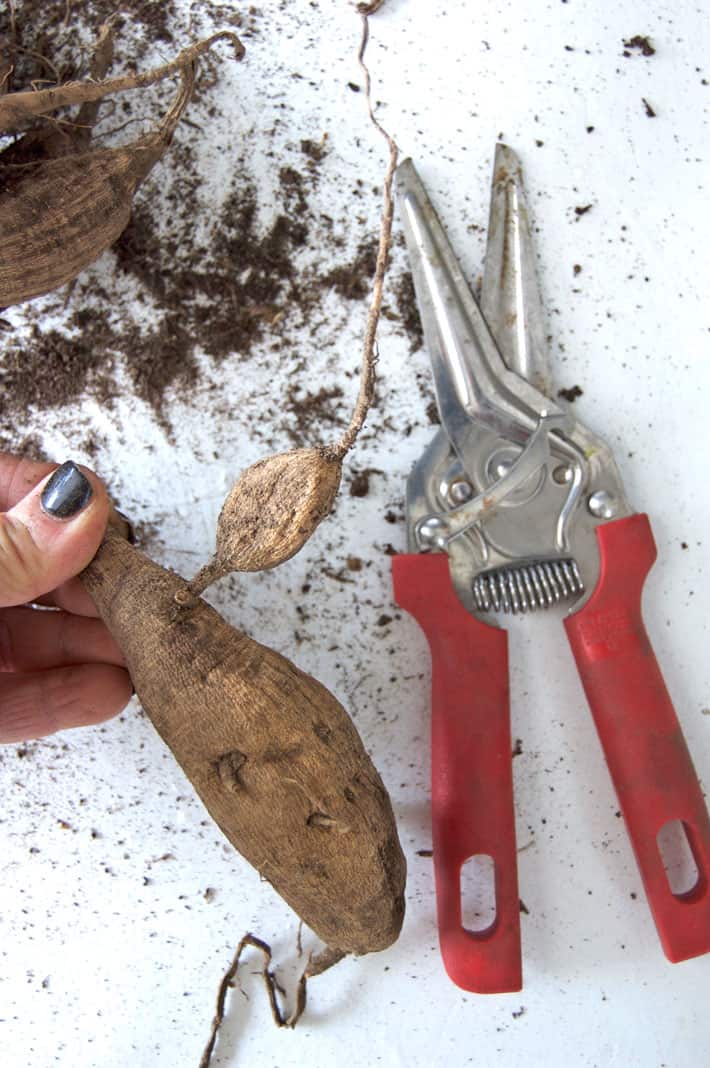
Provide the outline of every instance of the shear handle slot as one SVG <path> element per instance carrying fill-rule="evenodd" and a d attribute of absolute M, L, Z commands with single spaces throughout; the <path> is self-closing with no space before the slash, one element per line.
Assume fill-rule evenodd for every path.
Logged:
<path fill-rule="evenodd" d="M 522 981 L 519 902 L 513 796 L 507 643 L 507 632 L 476 620 L 460 603 L 451 581 L 446 554 L 407 554 L 393 557 L 394 590 L 397 603 L 413 615 L 427 636 L 432 658 L 432 838 L 440 947 L 444 964 L 451 979 L 464 990 L 480 993 L 499 993 L 521 990 Z M 496 917 L 483 930 L 468 930 L 462 917 L 462 869 L 470 857 L 491 857 Z"/>
<path fill-rule="evenodd" d="M 683 734 L 641 618 L 641 596 L 644 582 L 657 553 L 647 515 L 639 514 L 601 525 L 596 529 L 600 555 L 600 576 L 594 593 L 583 609 L 564 622 L 619 801 L 650 906 L 666 956 L 675 963 L 710 951 L 710 818 Z M 673 893 L 658 840 L 658 833 L 671 821 L 681 821 L 698 874 L 686 893 Z"/>

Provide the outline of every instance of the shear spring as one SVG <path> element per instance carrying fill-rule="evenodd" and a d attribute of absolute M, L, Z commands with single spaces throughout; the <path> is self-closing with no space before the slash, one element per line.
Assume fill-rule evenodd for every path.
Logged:
<path fill-rule="evenodd" d="M 532 562 L 522 566 L 501 568 L 481 574 L 474 579 L 472 590 L 476 609 L 483 612 L 494 610 L 514 614 L 531 612 L 552 607 L 559 602 L 575 598 L 584 592 L 584 585 L 576 561 L 572 558 Z"/>

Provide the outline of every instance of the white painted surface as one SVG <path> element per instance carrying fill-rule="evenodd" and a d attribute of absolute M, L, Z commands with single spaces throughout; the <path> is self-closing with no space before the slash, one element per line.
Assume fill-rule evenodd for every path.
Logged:
<path fill-rule="evenodd" d="M 661 954 L 591 721 L 558 621 L 534 618 L 511 628 L 513 731 L 524 751 L 514 760 L 526 984 L 521 994 L 483 998 L 465 994 L 446 980 L 437 950 L 431 861 L 416 854 L 428 848 L 428 664 L 425 640 L 413 621 L 393 607 L 384 544 L 405 548 L 404 525 L 385 521 L 386 510 L 401 511 L 406 474 L 432 432 L 425 415 L 429 386 L 426 355 L 412 355 L 398 322 L 382 322 L 379 397 L 351 466 L 378 468 L 365 499 L 342 493 L 337 510 L 300 555 L 273 573 L 246 576 L 215 589 L 211 598 L 232 621 L 286 653 L 332 688 L 349 708 L 392 794 L 409 868 L 406 921 L 400 942 L 388 953 L 347 962 L 312 984 L 309 1011 L 295 1033 L 276 1031 L 249 962 L 220 1039 L 214 1065 L 467 1065 L 696 1068 L 710 1050 L 709 958 L 671 967 Z M 710 772 L 706 430 L 709 388 L 707 282 L 707 14 L 699 3 L 629 0 L 623 5 L 542 0 L 521 4 L 389 0 L 373 22 L 369 56 L 381 118 L 418 164 L 472 278 L 481 267 L 491 154 L 499 133 L 522 157 L 535 219 L 556 382 L 584 389 L 573 410 L 614 445 L 631 501 L 651 514 L 660 553 L 644 596 L 646 621 L 704 784 Z M 295 916 L 221 838 L 147 720 L 133 707 L 111 724 L 1 751 L 0 1058 L 6 1068 L 195 1067 L 206 1038 L 218 980 L 240 935 L 249 929 L 272 943 L 287 985 L 297 971 Z M 135 519 L 161 519 L 162 562 L 189 572 L 207 557 L 220 501 L 236 472 L 265 452 L 291 445 L 279 401 L 298 357 L 303 386 L 339 385 L 352 395 L 365 307 L 326 308 L 344 321 L 337 345 L 318 346 L 308 335 L 279 365 L 267 342 L 243 365 L 204 370 L 222 389 L 221 413 L 197 398 L 171 408 L 177 431 L 171 446 L 143 407 L 127 396 L 107 413 L 89 401 L 81 412 L 109 441 L 96 465 Z M 253 166 L 263 173 L 263 216 L 269 218 L 270 149 L 327 132 L 330 146 L 318 194 L 352 247 L 378 227 L 378 197 L 349 195 L 358 176 L 367 190 L 381 182 L 384 154 L 356 93 L 359 22 L 348 3 L 261 1 L 260 27 L 242 67 L 223 70 L 234 90 L 234 116 L 203 141 L 207 201 L 218 194 L 230 166 L 230 146 L 250 131 Z M 31 423 L 57 458 L 79 455 L 67 421 L 45 415 Z M 356 585 L 339 583 L 322 572 L 342 567 L 348 554 L 366 562 Z M 622 57 L 622 40 L 638 32 L 652 37 L 657 55 Z M 594 208 L 577 222 L 573 207 L 590 203 Z M 658 117 L 647 118 L 641 97 L 652 103 Z M 277 116 L 284 128 L 267 136 Z"/>

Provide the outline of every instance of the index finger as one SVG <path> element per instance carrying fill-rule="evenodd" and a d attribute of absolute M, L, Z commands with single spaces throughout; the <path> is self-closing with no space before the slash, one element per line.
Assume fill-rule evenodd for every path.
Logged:
<path fill-rule="evenodd" d="M 32 603 L 48 607 L 60 608 L 65 611 L 76 615 L 97 617 L 99 613 L 93 601 L 83 585 L 80 578 L 76 577 L 69 580 L 61 586 L 35 599 Z"/>

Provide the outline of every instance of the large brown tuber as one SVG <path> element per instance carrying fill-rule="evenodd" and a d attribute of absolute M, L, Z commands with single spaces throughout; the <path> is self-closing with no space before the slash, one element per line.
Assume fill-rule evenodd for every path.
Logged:
<path fill-rule="evenodd" d="M 345 710 L 325 687 L 293 665 L 289 660 L 233 628 L 201 599 L 185 594 L 184 582 L 146 557 L 110 530 L 96 557 L 82 577 L 105 622 L 123 652 L 140 701 L 218 825 L 232 843 L 334 952 L 362 954 L 387 948 L 398 936 L 404 913 L 405 865 L 387 792 Z"/>

